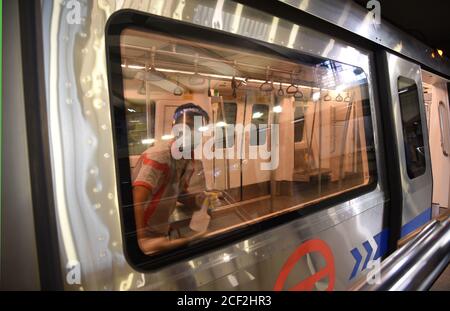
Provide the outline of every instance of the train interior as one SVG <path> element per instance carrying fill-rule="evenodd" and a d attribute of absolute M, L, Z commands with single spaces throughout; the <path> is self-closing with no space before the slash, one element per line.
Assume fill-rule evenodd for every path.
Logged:
<path fill-rule="evenodd" d="M 449 100 L 447 86 L 448 81 L 436 75 L 426 71 L 422 71 L 422 75 L 424 98 L 429 136 L 429 140 L 433 175 L 433 205 L 440 208 L 448 209 L 450 205 L 450 197 L 449 193 L 450 185 L 450 123 Z"/>
<path fill-rule="evenodd" d="M 212 157 L 203 156 L 201 160 L 207 189 L 196 187 L 196 173 L 190 181 L 189 191 L 195 193 L 207 190 L 219 190 L 223 195 L 212 203 L 211 216 L 207 236 L 215 234 L 313 204 L 318 201 L 369 184 L 375 162 L 367 82 L 363 70 L 348 65 L 304 55 L 295 61 L 277 53 L 248 51 L 237 47 L 221 46 L 152 34 L 129 28 L 122 33 L 120 41 L 122 74 L 128 136 L 128 153 L 132 172 L 142 153 L 172 140 L 172 116 L 177 107 L 186 103 L 193 103 L 202 107 L 209 114 L 210 122 L 204 129 L 202 146 L 205 151 L 206 141 L 212 141 Z M 178 238 L 188 233 L 194 209 L 179 202 L 169 219 L 171 238 Z"/>

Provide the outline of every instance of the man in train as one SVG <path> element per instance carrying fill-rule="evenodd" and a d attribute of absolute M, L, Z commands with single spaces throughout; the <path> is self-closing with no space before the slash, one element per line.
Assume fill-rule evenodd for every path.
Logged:
<path fill-rule="evenodd" d="M 194 128 L 199 124 L 198 120 L 201 120 L 200 124 L 207 124 L 209 120 L 208 114 L 196 104 L 190 103 L 178 107 L 174 113 L 172 125 L 175 136 L 172 140 L 160 143 L 146 150 L 140 157 L 134 169 L 132 178 L 133 188 L 134 208 L 138 242 L 141 249 L 145 254 L 174 248 L 186 244 L 195 239 L 199 238 L 204 232 L 195 232 L 191 230 L 188 235 L 175 239 L 170 239 L 170 226 L 169 219 L 180 201 L 184 206 L 197 208 L 201 205 L 203 198 L 202 192 L 205 188 L 205 180 L 201 160 L 194 159 L 194 150 L 202 141 L 198 139 L 199 129 Z M 192 192 L 190 184 L 194 175 L 196 182 Z M 179 150 L 186 156 L 186 150 L 190 156 L 179 157 Z M 179 141 L 186 143 L 180 146 Z M 176 127 L 179 131 L 174 131 Z"/>

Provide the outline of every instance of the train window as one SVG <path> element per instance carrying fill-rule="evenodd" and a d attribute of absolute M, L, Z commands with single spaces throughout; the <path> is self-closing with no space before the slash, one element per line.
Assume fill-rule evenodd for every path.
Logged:
<path fill-rule="evenodd" d="M 407 173 L 410 179 L 413 179 L 425 173 L 425 164 L 424 145 L 422 127 L 422 122 L 420 114 L 419 95 L 417 85 L 414 80 L 404 77 L 398 77 L 398 90 L 402 123 L 405 154 L 407 169 Z"/>
<path fill-rule="evenodd" d="M 293 119 L 294 125 L 294 141 L 296 142 L 300 142 L 303 140 L 304 126 L 305 120 L 304 116 L 305 110 L 305 106 L 301 103 L 297 105 L 295 105 L 294 116 L 294 121 Z"/>
<path fill-rule="evenodd" d="M 268 127 L 269 113 L 269 109 L 267 105 L 261 104 L 254 104 L 252 108 L 251 119 L 252 119 L 251 123 L 252 127 L 250 131 L 250 145 L 255 146 L 264 145 L 266 142 L 266 135 Z"/>
<path fill-rule="evenodd" d="M 236 234 L 257 232 L 261 226 L 278 223 L 300 216 L 296 211 L 312 212 L 374 188 L 376 184 L 376 166 L 367 77 L 361 69 L 343 63 L 302 54 L 292 50 L 246 38 L 184 24 L 154 17 L 157 21 L 138 26 L 119 23 L 108 31 L 107 45 L 118 180 L 121 196 L 121 215 L 124 226 L 124 244 L 130 260 L 141 267 L 157 267 L 211 246 L 224 243 Z"/>
<path fill-rule="evenodd" d="M 450 131 L 450 127 L 448 117 L 448 112 L 446 107 L 442 101 L 440 101 L 439 104 L 438 108 L 439 112 L 440 128 L 441 140 L 441 144 L 442 150 L 444 155 L 447 156 L 449 155 L 450 143 L 449 139 Z"/>

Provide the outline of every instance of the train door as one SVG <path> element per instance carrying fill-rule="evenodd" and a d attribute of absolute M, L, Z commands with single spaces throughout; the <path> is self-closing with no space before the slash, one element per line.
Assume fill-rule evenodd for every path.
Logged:
<path fill-rule="evenodd" d="M 430 150 L 433 176 L 433 204 L 443 208 L 449 208 L 450 170 L 450 123 L 449 100 L 447 86 L 447 80 L 426 71 L 422 71 L 422 76 L 424 93 L 425 105 L 427 112 L 427 121 L 429 133 Z"/>
<path fill-rule="evenodd" d="M 402 203 L 401 232 L 401 238 L 413 231 L 428 221 L 431 217 L 432 185 L 432 174 L 426 122 L 426 116 L 423 96 L 421 71 L 420 66 L 386 52 L 389 78 L 391 102 L 390 108 L 394 121 L 395 142 L 397 147 L 398 159 L 400 172 Z"/>

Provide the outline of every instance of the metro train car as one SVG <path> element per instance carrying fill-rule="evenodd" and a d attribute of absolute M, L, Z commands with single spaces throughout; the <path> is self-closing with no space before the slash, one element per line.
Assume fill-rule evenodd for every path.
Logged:
<path fill-rule="evenodd" d="M 19 289 L 106 290 L 298 290 L 347 290 L 363 278 L 376 280 L 375 268 L 435 217 L 440 210 L 448 209 L 450 200 L 450 62 L 447 57 L 400 30 L 353 1 L 307 0 L 254 1 L 208 0 L 64 0 L 22 1 L 4 2 L 4 77 L 2 200 L 2 288 Z"/>

